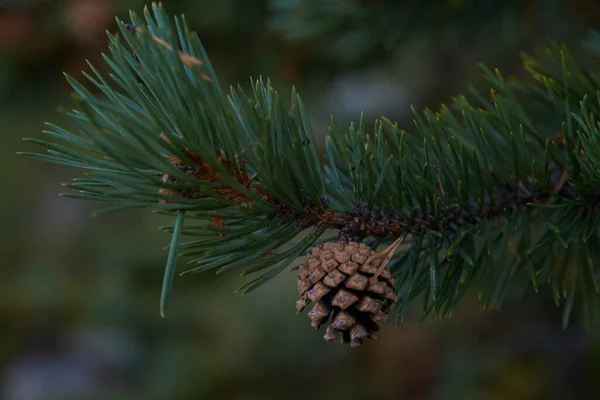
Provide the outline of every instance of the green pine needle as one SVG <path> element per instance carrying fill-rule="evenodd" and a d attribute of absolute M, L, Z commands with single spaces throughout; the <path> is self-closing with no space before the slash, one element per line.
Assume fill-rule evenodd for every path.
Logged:
<path fill-rule="evenodd" d="M 179 210 L 177 214 L 175 225 L 172 236 L 167 263 L 165 269 L 160 300 L 160 314 L 163 319 L 166 316 L 165 311 L 168 298 L 171 292 L 176 269 L 177 254 L 180 242 L 181 234 L 185 217 L 185 211 Z"/>

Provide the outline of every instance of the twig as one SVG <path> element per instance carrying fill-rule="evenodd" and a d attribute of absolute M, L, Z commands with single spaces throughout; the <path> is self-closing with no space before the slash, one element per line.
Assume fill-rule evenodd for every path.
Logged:
<path fill-rule="evenodd" d="M 180 50 L 177 50 L 180 59 L 183 64 L 191 68 L 196 67 L 203 66 L 204 62 L 196 57 L 193 56 Z M 164 40 L 154 35 L 151 35 L 153 39 L 156 43 L 170 51 L 174 51 L 173 46 Z M 137 33 L 141 33 L 142 29 L 134 26 L 130 24 L 126 24 L 126 28 Z M 200 77 L 206 81 L 213 82 L 211 77 L 199 71 Z"/>
<path fill-rule="evenodd" d="M 553 193 L 558 194 L 562 191 L 566 184 L 568 180 L 568 175 L 567 171 L 562 171 L 560 176 L 554 185 L 552 189 Z M 555 199 L 554 197 L 550 197 L 546 203 L 544 204 L 549 205 L 553 203 Z"/>
<path fill-rule="evenodd" d="M 447 196 L 443 185 L 441 179 L 439 172 L 439 168 L 435 167 L 434 166 L 434 170 L 436 174 L 439 187 L 443 197 Z"/>
<path fill-rule="evenodd" d="M 509 238 L 508 243 L 508 247 L 510 251 L 513 255 L 519 264 L 522 260 L 516 248 L 512 239 L 513 238 Z"/>
<path fill-rule="evenodd" d="M 560 177 L 556 183 L 553 190 L 555 194 L 556 194 L 560 193 L 566 183 L 568 178 L 568 174 L 567 171 L 563 171 Z"/>
<path fill-rule="evenodd" d="M 525 195 L 530 196 L 531 196 L 531 194 L 530 190 L 526 188 L 522 181 L 519 181 L 518 184 L 519 188 Z"/>
<path fill-rule="evenodd" d="M 380 274 L 387 265 L 395 253 L 401 245 L 405 239 L 408 234 L 404 233 L 385 249 L 383 251 L 372 256 L 364 263 L 368 264 L 379 259 L 384 258 L 380 265 L 377 271 L 373 277 L 374 280 L 376 280 Z"/>

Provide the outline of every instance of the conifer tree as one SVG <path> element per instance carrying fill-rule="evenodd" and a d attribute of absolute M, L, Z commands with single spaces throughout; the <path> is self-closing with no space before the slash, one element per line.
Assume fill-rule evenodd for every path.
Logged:
<path fill-rule="evenodd" d="M 600 111 L 599 72 L 574 58 L 565 46 L 554 44 L 536 56 L 522 55 L 529 78 L 519 81 L 482 65 L 489 92 L 471 89 L 469 95 L 455 97 L 450 105 L 414 112 L 414 127 L 402 127 L 383 117 L 367 128 L 363 118 L 342 129 L 332 120 L 320 155 L 306 108 L 294 89 L 288 108 L 268 79 L 253 80 L 250 93 L 237 86 L 224 92 L 197 35 L 190 31 L 183 17 L 171 20 L 158 3 L 139 16 L 132 12 L 130 22 L 118 21 L 119 34 L 109 34 L 109 54 L 103 56 L 112 71 L 105 77 L 92 64 L 85 78 L 103 94 L 97 97 L 72 77 L 66 76 L 75 93 L 69 128 L 48 123 L 47 140 L 25 139 L 46 149 L 45 153 L 20 152 L 35 159 L 80 168 L 85 174 L 65 186 L 75 190 L 64 196 L 104 203 L 99 213 L 137 208 L 153 210 L 174 221 L 162 227 L 171 237 L 159 309 L 163 316 L 180 258 L 192 266 L 179 274 L 185 276 L 211 271 L 252 276 L 239 290 L 242 294 L 254 290 L 279 273 L 298 265 L 298 311 L 315 302 L 308 314 L 315 329 L 327 322 L 326 340 L 338 337 L 354 346 L 371 337 L 393 309 L 401 321 L 411 301 L 420 298 L 424 316 L 448 317 L 469 289 L 477 292 L 483 308 L 498 308 L 510 287 L 536 292 L 541 286 L 551 287 L 556 302 L 563 305 L 565 327 L 576 303 L 586 321 L 597 316 L 600 225 L 600 128 L 594 117 Z M 600 51 L 600 40 L 595 36 L 586 47 L 592 54 Z"/>

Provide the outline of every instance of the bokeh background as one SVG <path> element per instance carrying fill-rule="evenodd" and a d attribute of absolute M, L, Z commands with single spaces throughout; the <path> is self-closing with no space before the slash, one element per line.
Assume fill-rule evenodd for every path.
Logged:
<path fill-rule="evenodd" d="M 59 109 L 70 107 L 70 90 L 61 72 L 80 77 L 87 58 L 104 69 L 100 55 L 106 46 L 105 29 L 114 30 L 114 15 L 127 20 L 127 9 L 144 7 L 141 0 L 0 0 L 0 266 L 0 400 L 146 399 L 594 399 L 600 391 L 600 329 L 573 323 L 566 332 L 561 329 L 561 313 L 547 291 L 524 299 L 509 298 L 500 311 L 480 311 L 474 295 L 463 303 L 452 320 L 420 322 L 418 303 L 403 324 L 385 326 L 379 340 L 356 349 L 325 343 L 304 316 L 295 316 L 295 275 L 290 270 L 244 298 L 232 293 L 244 281 L 236 275 L 216 278 L 211 274 L 176 279 L 167 320 L 159 319 L 158 299 L 169 236 L 155 229 L 169 219 L 146 212 L 128 212 L 91 218 L 95 205 L 59 197 L 60 184 L 77 176 L 78 171 L 16 157 L 17 150 L 33 150 L 21 137 L 41 137 L 45 121 L 63 122 Z M 494 1 L 490 0 L 361 0 L 166 0 L 169 13 L 185 13 L 191 26 L 199 32 L 223 85 L 239 82 L 248 87 L 249 77 L 270 76 L 281 93 L 287 93 L 294 83 L 312 112 L 314 131 L 324 136 L 331 113 L 342 126 L 365 111 L 368 121 L 384 114 L 406 128 L 412 127 L 410 106 L 434 108 L 466 90 L 467 82 L 480 84 L 478 61 L 512 74 L 521 75 L 519 54 L 555 39 L 576 48 L 600 17 L 600 6 L 593 0 Z"/>

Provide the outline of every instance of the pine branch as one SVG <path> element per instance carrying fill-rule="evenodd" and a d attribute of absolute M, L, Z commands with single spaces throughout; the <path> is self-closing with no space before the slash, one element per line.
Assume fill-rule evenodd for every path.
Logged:
<path fill-rule="evenodd" d="M 385 118 L 376 122 L 372 135 L 367 132 L 363 117 L 343 134 L 333 119 L 326 140 L 327 163 L 322 166 L 306 108 L 294 90 L 288 110 L 268 80 L 253 81 L 251 96 L 238 86 L 225 96 L 197 35 L 189 30 L 183 18 L 170 22 L 160 4 L 144 11 L 144 21 L 132 12 L 130 25 L 119 21 L 120 35 L 109 34 L 111 54 L 104 57 L 111 69 L 110 82 L 90 64 L 92 74 L 83 74 L 103 95 L 96 96 L 70 76 L 77 108 L 68 114 L 74 126 L 71 130 L 48 124 L 51 141 L 27 139 L 48 149 L 46 154 L 21 153 L 41 160 L 86 169 L 86 175 L 65 186 L 76 190 L 67 196 L 105 203 L 108 211 L 142 207 L 178 217 L 176 223 L 161 228 L 173 234 L 161 298 L 162 314 L 174 275 L 175 256 L 188 257 L 194 266 L 180 275 L 190 275 L 214 269 L 218 273 L 240 270 L 242 275 L 264 272 L 239 290 L 243 293 L 253 290 L 293 264 L 301 256 L 332 229 L 339 232 L 338 240 L 365 241 L 384 246 L 399 238 L 406 239 L 389 261 L 401 302 L 398 316 L 402 319 L 410 302 L 422 294 L 424 315 L 448 316 L 469 288 L 475 287 L 484 307 L 498 307 L 510 287 L 529 281 L 534 291 L 544 283 L 552 287 L 557 302 L 565 301 L 565 324 L 571 312 L 576 294 L 589 318 L 597 309 L 599 252 L 594 245 L 600 240 L 600 129 L 594 118 L 600 113 L 600 99 L 590 100 L 600 87 L 597 71 L 580 65 L 563 46 L 555 45 L 537 57 L 523 56 L 525 67 L 534 79 L 526 84 L 504 78 L 500 72 L 481 67 L 492 89 L 487 96 L 473 89 L 469 97 L 455 97 L 452 107 L 415 114 L 416 133 L 406 132 Z"/>
<path fill-rule="evenodd" d="M 307 213 L 294 215 L 294 218 L 306 223 L 318 223 L 323 224 L 330 228 L 342 231 L 345 240 L 360 241 L 367 237 L 384 237 L 396 238 L 404 234 L 413 234 L 437 232 L 444 232 L 463 229 L 468 226 L 493 222 L 497 218 L 509 214 L 526 211 L 552 202 L 561 197 L 569 201 L 574 201 L 580 199 L 579 195 L 573 190 L 565 179 L 566 174 L 560 174 L 555 182 L 551 181 L 547 189 L 534 194 L 522 184 L 515 188 L 508 188 L 505 193 L 494 197 L 484 198 L 482 206 L 473 200 L 471 206 L 467 208 L 447 207 L 443 215 L 439 215 L 433 210 L 424 213 L 419 210 L 412 218 L 407 219 L 398 217 L 389 209 L 385 210 L 375 209 L 368 212 L 362 204 L 357 204 L 351 212 L 341 212 L 329 207 L 319 208 L 315 207 L 307 209 Z M 600 193 L 595 193 L 586 199 L 582 206 L 595 208 L 600 202 Z"/>

